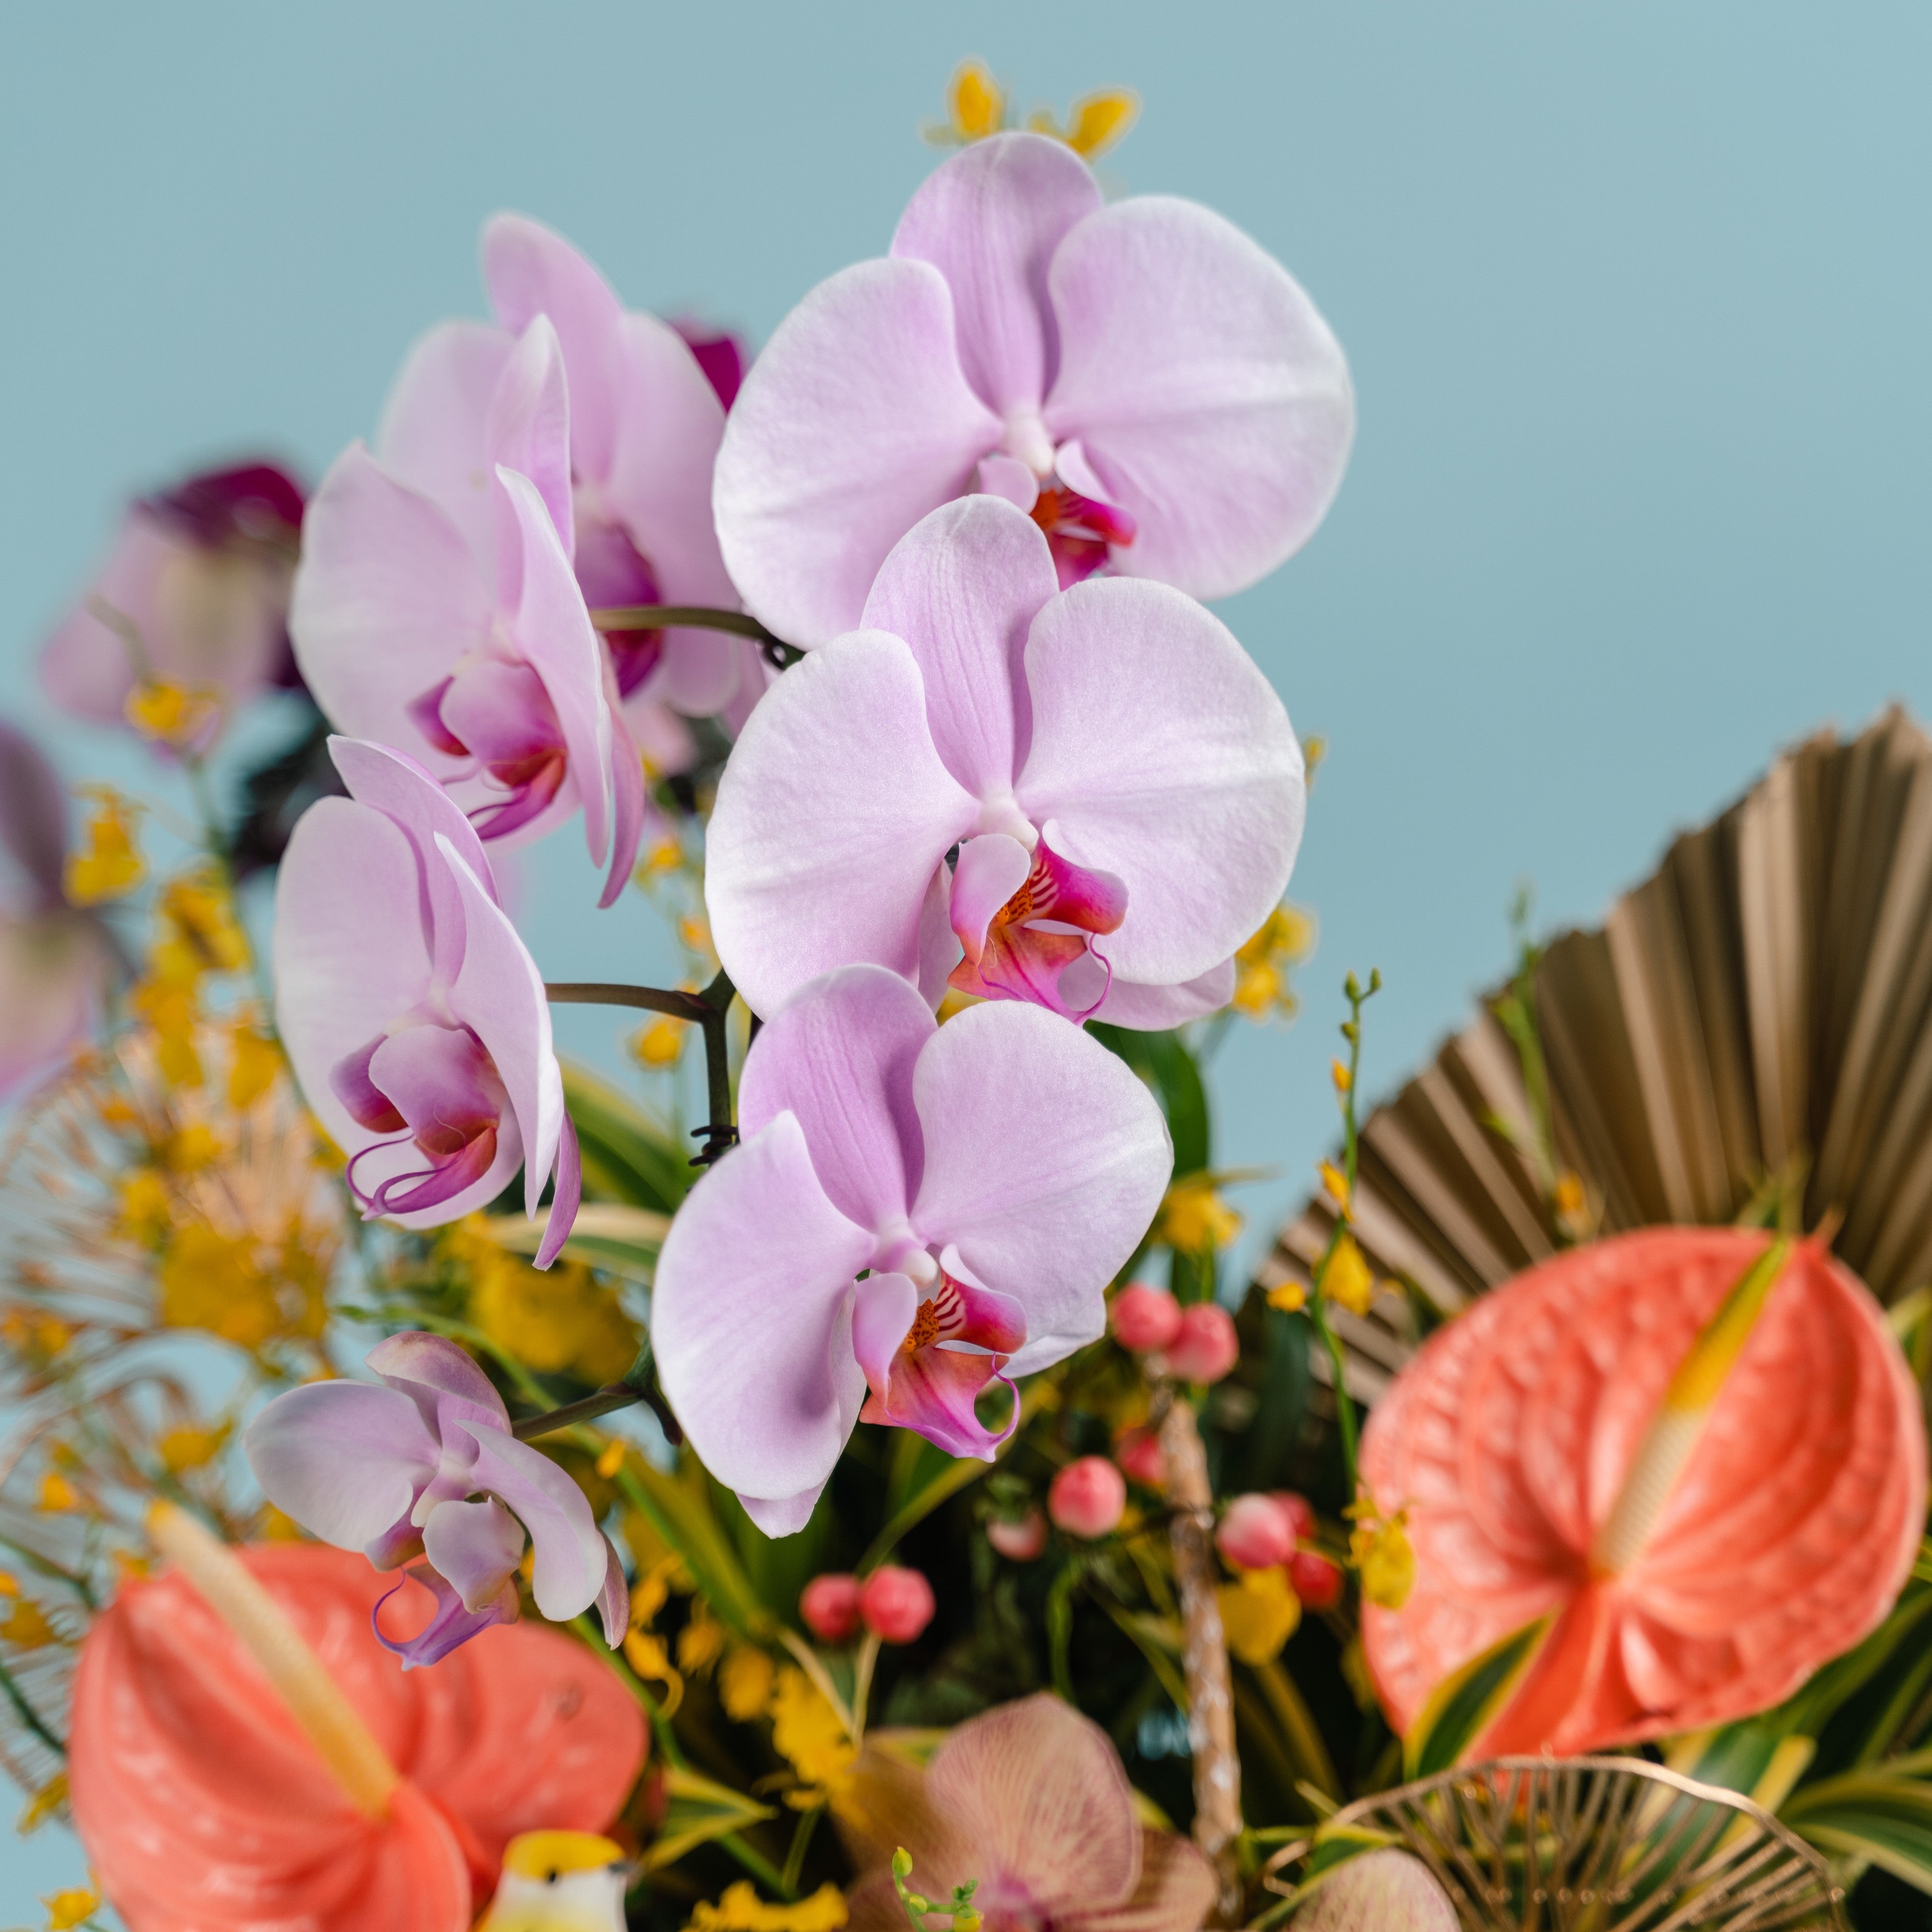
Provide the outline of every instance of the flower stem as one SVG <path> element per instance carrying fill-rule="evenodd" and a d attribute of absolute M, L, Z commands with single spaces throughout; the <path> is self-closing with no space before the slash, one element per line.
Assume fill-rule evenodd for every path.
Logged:
<path fill-rule="evenodd" d="M 709 607 L 658 604 L 645 604 L 594 609 L 589 614 L 594 628 L 602 632 L 680 628 L 707 628 L 745 637 L 758 644 L 769 660 L 781 670 L 803 655 L 796 647 L 788 644 L 748 614 Z"/>
<path fill-rule="evenodd" d="M 644 1390 L 626 1383 L 610 1384 L 589 1396 L 514 1423 L 511 1432 L 518 1439 L 526 1441 L 550 1434 L 646 1400 Z"/>

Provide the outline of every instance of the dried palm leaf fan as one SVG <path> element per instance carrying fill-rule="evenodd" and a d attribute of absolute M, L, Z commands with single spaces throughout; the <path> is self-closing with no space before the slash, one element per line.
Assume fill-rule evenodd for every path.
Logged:
<path fill-rule="evenodd" d="M 1408 1292 L 1382 1291 L 1365 1318 L 1330 1306 L 1348 1352 L 1350 1393 L 1372 1403 L 1413 1350 L 1420 1329 L 1578 1238 L 1660 1222 L 1778 1222 L 1811 1230 L 1836 1219 L 1834 1251 L 1889 1304 L 1932 1280 L 1932 740 L 1897 708 L 1849 742 L 1825 731 L 1780 757 L 1760 782 L 1710 824 L 1676 838 L 1656 873 L 1616 902 L 1601 929 L 1565 932 L 1538 955 L 1364 1128 L 1354 1226 L 1371 1267 Z M 1334 1226 L 1333 1204 L 1317 1197 L 1285 1224 L 1258 1275 L 1263 1287 L 1307 1280 Z"/>

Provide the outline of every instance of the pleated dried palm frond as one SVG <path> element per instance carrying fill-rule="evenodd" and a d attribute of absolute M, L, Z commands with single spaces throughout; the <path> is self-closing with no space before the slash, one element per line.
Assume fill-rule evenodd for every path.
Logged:
<path fill-rule="evenodd" d="M 1896 708 L 1849 742 L 1824 731 L 1780 756 L 1760 783 L 1710 823 L 1675 840 L 1655 874 L 1618 900 L 1600 929 L 1564 932 L 1484 1000 L 1478 1016 L 1364 1126 L 1354 1217 L 1358 1240 L 1384 1287 L 1363 1318 L 1330 1305 L 1348 1354 L 1351 1393 L 1372 1402 L 1414 1348 L 1420 1329 L 1579 1237 L 1661 1222 L 1836 1224 L 1834 1250 L 1889 1304 L 1932 1280 L 1932 740 Z M 1257 1275 L 1262 1287 L 1307 1280 L 1334 1224 L 1333 1204 L 1316 1196 L 1287 1221 Z"/>

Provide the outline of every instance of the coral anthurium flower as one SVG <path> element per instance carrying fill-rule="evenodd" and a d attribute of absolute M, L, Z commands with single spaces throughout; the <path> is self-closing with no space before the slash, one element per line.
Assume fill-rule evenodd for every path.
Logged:
<path fill-rule="evenodd" d="M 745 380 L 719 454 L 715 500 L 725 560 L 749 608 L 783 637 L 809 647 L 855 626 L 878 568 L 897 540 L 931 509 L 969 489 L 992 490 L 1031 514 L 1052 538 L 1062 576 L 1070 582 L 1105 564 L 1210 598 L 1238 591 L 1276 567 L 1312 534 L 1338 487 L 1353 433 L 1353 397 L 1340 348 L 1305 294 L 1278 262 L 1220 216 L 1185 200 L 1147 196 L 1106 205 L 1090 170 L 1066 146 L 1036 134 L 1003 133 L 979 142 L 938 168 L 907 208 L 886 258 L 856 264 L 820 284 L 787 318 Z"/>
<path fill-rule="evenodd" d="M 1042 1932 L 1049 1927 L 1079 1932 L 1196 1932 L 1214 1900 L 1214 1878 L 1206 1862 L 1186 1839 L 1138 1823 L 1128 1780 L 1104 1730 L 1056 1697 L 1044 1693 L 990 1709 L 955 1729 L 921 1774 L 875 1748 L 862 1761 L 840 1816 L 861 1861 L 874 1866 L 850 1894 L 850 1932 L 891 1932 L 905 1924 L 889 1870 L 875 1862 L 902 1845 L 912 1857 L 911 1883 L 927 1898 L 946 1898 L 956 1886 L 977 1880 L 972 1903 L 987 1932 Z"/>
<path fill-rule="evenodd" d="M 316 1545 L 279 1544 L 229 1551 L 176 1514 L 174 1528 L 156 1532 L 176 1565 L 153 1580 L 130 1581 L 94 1624 L 82 1648 L 74 1697 L 69 1772 L 75 1822 L 102 1887 L 132 1932 L 251 1932 L 270 1924 L 324 1932 L 466 1932 L 512 1840 L 531 1830 L 601 1832 L 624 1804 L 644 1758 L 646 1736 L 636 1703 L 587 1649 L 551 1632 L 525 1627 L 494 1630 L 436 1672 L 404 1674 L 372 1635 L 370 1618 L 386 1585 L 358 1559 Z"/>
<path fill-rule="evenodd" d="M 8 1097 L 56 1069 L 93 1027 L 119 959 L 116 943 L 97 913 L 70 900 L 66 877 L 70 844 L 70 802 L 46 757 L 24 732 L 0 720 L 0 842 L 11 862 L 0 898 L 0 1098 Z"/>
<path fill-rule="evenodd" d="M 945 986 L 1141 1027 L 1165 1028 L 1223 1004 L 1232 990 L 1234 952 L 1280 898 L 1298 846 L 1305 800 L 1302 756 L 1280 698 L 1223 625 L 1170 586 L 1117 578 L 1059 588 L 1047 542 L 1033 522 L 999 498 L 976 494 L 932 512 L 893 549 L 863 606 L 862 628 L 820 648 L 777 682 L 748 724 L 723 776 L 707 840 L 706 901 L 721 958 L 754 1011 L 769 1012 L 809 977 L 855 960 L 870 960 L 916 980 L 935 1004 Z"/>
<path fill-rule="evenodd" d="M 412 1331 L 386 1338 L 366 1358 L 380 1386 L 340 1379 L 305 1384 L 274 1399 L 249 1423 L 242 1441 L 251 1468 L 268 1499 L 305 1528 L 339 1547 L 361 1550 L 380 1570 L 427 1558 L 410 1572 L 436 1600 L 431 1622 L 404 1643 L 376 1634 L 410 1666 L 434 1663 L 492 1624 L 514 1621 L 519 1610 L 516 1578 L 528 1538 L 533 1551 L 530 1585 L 539 1610 L 554 1621 L 567 1620 L 596 1604 L 614 1648 L 627 1629 L 628 1593 L 623 1570 L 575 1481 L 548 1456 L 514 1437 L 502 1400 L 475 1362 L 452 1341 Z"/>
<path fill-rule="evenodd" d="M 449 788 L 484 840 L 528 843 L 582 809 L 592 862 L 611 861 L 602 903 L 610 904 L 627 882 L 642 830 L 645 803 L 641 763 L 620 708 L 611 662 L 593 628 L 574 574 L 569 398 L 557 329 L 540 315 L 488 369 L 482 448 L 464 453 L 486 481 L 478 490 L 461 474 L 436 477 L 440 493 L 411 484 L 358 442 L 332 466 L 310 508 L 290 620 L 298 664 L 322 711 L 344 733 L 408 750 Z"/>
<path fill-rule="evenodd" d="M 278 1024 L 297 1077 L 315 1114 L 349 1158 L 347 1180 L 364 1211 L 418 1228 L 446 1223 L 494 1198 L 522 1165 L 530 1214 L 554 1169 L 556 1190 L 537 1264 L 548 1267 L 568 1234 L 581 1194 L 578 1147 L 566 1112 L 542 976 L 502 908 L 476 829 L 422 766 L 389 748 L 334 738 L 330 748 L 352 796 L 321 800 L 298 822 L 279 872 L 274 943 Z"/>
<path fill-rule="evenodd" d="M 1927 1447 L 1916 1388 L 1880 1312 L 1866 1290 L 1816 1241 L 1792 1244 L 1748 1231 L 1673 1228 L 1646 1230 L 1574 1250 L 1497 1289 L 1429 1341 L 1372 1414 L 1364 1442 L 1362 1478 L 1380 1508 L 1406 1510 L 1415 1581 L 1400 1608 L 1364 1606 L 1366 1655 L 1393 1724 L 1410 1737 L 1433 1720 L 1432 1697 L 1460 1666 L 1527 1632 L 1519 1666 L 1462 1754 L 1546 1750 L 1565 1754 L 1724 1723 L 1773 1705 L 1882 1621 L 1909 1572 L 1926 1516 Z"/>
<path fill-rule="evenodd" d="M 125 726 L 128 700 L 139 686 L 158 682 L 214 693 L 230 711 L 271 685 L 295 682 L 286 621 L 304 506 L 301 487 L 284 471 L 263 462 L 191 476 L 172 490 L 137 501 L 129 508 L 111 555 L 76 609 L 47 641 L 40 664 L 42 685 L 62 710 L 95 723 Z"/>
<path fill-rule="evenodd" d="M 953 1454 L 991 1456 L 1001 1439 L 978 1419 L 974 1401 L 988 1382 L 1048 1366 L 1102 1332 L 1105 1286 L 1145 1232 L 1172 1163 L 1171 1145 L 1157 1106 L 1123 1063 L 1078 1030 L 1033 1007 L 988 1004 L 938 1026 L 914 988 L 884 969 L 862 964 L 827 975 L 806 988 L 762 1029 L 746 1058 L 740 1098 L 743 1143 L 698 1183 L 673 1222 L 656 1269 L 651 1334 L 664 1393 L 707 1468 L 734 1488 L 768 1534 L 802 1528 L 862 1408 L 865 1418 L 913 1428 Z"/>

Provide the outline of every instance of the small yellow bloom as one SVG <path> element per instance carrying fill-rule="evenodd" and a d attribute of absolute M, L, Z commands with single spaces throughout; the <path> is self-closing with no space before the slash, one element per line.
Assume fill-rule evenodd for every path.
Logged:
<path fill-rule="evenodd" d="M 48 1622 L 38 1605 L 30 1598 L 19 1598 L 4 1620 L 0 1622 L 0 1637 L 20 1651 L 41 1648 L 58 1640 L 58 1634 Z"/>
<path fill-rule="evenodd" d="M 76 905 L 92 906 L 123 897 L 144 878 L 146 867 L 134 843 L 134 828 L 140 809 L 108 787 L 82 787 L 81 795 L 93 800 L 94 809 L 82 827 L 82 845 L 66 858 L 64 883 L 67 897 Z"/>
<path fill-rule="evenodd" d="M 238 1110 L 245 1110 L 273 1088 L 281 1068 L 280 1053 L 274 1042 L 258 1032 L 251 1024 L 238 1024 L 231 1034 L 231 1055 L 227 1088 L 230 1106 Z"/>
<path fill-rule="evenodd" d="M 225 1427 L 208 1428 L 182 1425 L 168 1430 L 159 1438 L 156 1446 L 164 1466 L 176 1476 L 208 1463 L 220 1451 L 228 1434 Z"/>
<path fill-rule="evenodd" d="M 122 707 L 128 722 L 144 736 L 169 745 L 188 744 L 200 736 L 219 712 L 218 699 L 211 690 L 158 680 L 139 683 L 129 692 Z"/>
<path fill-rule="evenodd" d="M 90 1888 L 75 1888 L 62 1890 L 40 1900 L 48 1909 L 48 1932 L 70 1932 L 98 1911 L 101 1902 L 99 1893 Z"/>
<path fill-rule="evenodd" d="M 1322 1294 L 1358 1317 L 1366 1315 L 1374 1296 L 1373 1276 L 1352 1234 L 1345 1231 L 1336 1243 L 1319 1285 Z"/>
<path fill-rule="evenodd" d="M 1156 1225 L 1156 1238 L 1180 1251 L 1192 1254 L 1210 1246 L 1222 1247 L 1233 1240 L 1244 1225 L 1243 1217 L 1222 1202 L 1210 1180 L 1198 1178 L 1178 1183 L 1171 1187 L 1164 1199 Z"/>
<path fill-rule="evenodd" d="M 21 1836 L 28 1836 L 67 1803 L 68 1794 L 68 1774 L 64 1770 L 58 1772 L 33 1796 L 16 1822 L 16 1831 Z"/>
<path fill-rule="evenodd" d="M 1282 1569 L 1279 1568 L 1244 1572 L 1238 1582 L 1220 1586 L 1217 1596 L 1222 1622 L 1229 1650 L 1240 1660 L 1255 1667 L 1270 1661 L 1279 1654 L 1300 1622 L 1301 1606 Z"/>
<path fill-rule="evenodd" d="M 687 1023 L 666 1016 L 659 1018 L 633 1036 L 630 1043 L 633 1055 L 646 1068 L 661 1069 L 675 1065 L 681 1057 L 686 1040 Z"/>
<path fill-rule="evenodd" d="M 470 1318 L 485 1335 L 540 1374 L 568 1372 L 595 1387 L 617 1379 L 636 1358 L 640 1338 L 612 1288 L 599 1282 L 581 1262 L 562 1261 L 548 1271 L 538 1270 L 489 1238 L 473 1222 L 460 1224 L 444 1237 L 447 1250 L 468 1268 Z"/>
<path fill-rule="evenodd" d="M 71 1484 L 57 1471 L 50 1471 L 43 1474 L 37 1505 L 42 1512 L 56 1514 L 75 1510 L 80 1507 L 80 1498 Z"/>
<path fill-rule="evenodd" d="M 0 1597 L 11 1598 L 18 1598 L 20 1594 L 20 1587 L 17 1579 L 10 1573 L 0 1572 Z"/>
<path fill-rule="evenodd" d="M 194 1174 L 212 1165 L 220 1153 L 220 1144 L 212 1129 L 204 1123 L 193 1123 L 171 1136 L 166 1150 L 166 1164 L 175 1172 L 184 1174 Z"/>
<path fill-rule="evenodd" d="M 790 1762 L 802 1783 L 812 1787 L 823 1787 L 842 1778 L 856 1757 L 856 1751 L 835 1710 L 817 1688 L 796 1666 L 788 1665 L 779 1670 L 771 1705 L 774 1748 Z"/>
<path fill-rule="evenodd" d="M 1090 159 L 1117 144 L 1132 128 L 1138 116 L 1141 105 L 1138 94 L 1130 88 L 1102 91 L 1076 100 L 1064 129 L 1049 111 L 1040 110 L 1030 117 L 1028 126 L 1034 130 L 1061 140 L 1083 157 Z"/>
<path fill-rule="evenodd" d="M 256 1349 L 287 1326 L 274 1281 L 264 1268 L 251 1236 L 227 1234 L 204 1222 L 191 1222 L 178 1229 L 162 1258 L 158 1273 L 161 1321 L 164 1326 L 203 1329 L 245 1349 Z"/>
<path fill-rule="evenodd" d="M 962 63 L 954 73 L 947 94 L 948 119 L 940 137 L 963 145 L 981 140 L 1000 130 L 1005 122 L 1005 95 L 985 62 L 971 58 Z"/>
<path fill-rule="evenodd" d="M 130 992 L 130 1005 L 153 1030 L 159 1070 L 164 1084 L 171 1088 L 198 1088 L 203 1076 L 194 1038 L 200 1016 L 194 987 L 164 978 L 152 976 L 137 982 Z"/>
<path fill-rule="evenodd" d="M 699 1674 L 715 1662 L 723 1650 L 725 1635 L 724 1627 L 706 1610 L 701 1601 L 694 1605 L 694 1615 L 678 1636 L 677 1659 L 680 1670 L 688 1675 Z"/>
<path fill-rule="evenodd" d="M 1318 1163 L 1318 1171 L 1323 1186 L 1342 1214 L 1348 1214 L 1351 1206 L 1351 1189 L 1346 1174 L 1332 1162 L 1324 1160 Z"/>
<path fill-rule="evenodd" d="M 1278 1284 L 1267 1292 L 1265 1299 L 1270 1307 L 1285 1312 L 1292 1313 L 1301 1310 L 1306 1304 L 1306 1291 L 1302 1283 L 1290 1281 Z"/>
<path fill-rule="evenodd" d="M 1352 1076 L 1348 1065 L 1340 1058 L 1331 1060 L 1331 1079 L 1338 1094 L 1346 1095 L 1352 1088 Z"/>
<path fill-rule="evenodd" d="M 1376 1514 L 1372 1504 L 1364 1502 L 1350 1512 L 1358 1518 L 1350 1536 L 1351 1555 L 1359 1574 L 1363 1594 L 1366 1601 L 1390 1610 L 1400 1610 L 1406 1602 L 1414 1582 L 1415 1558 L 1406 1532 L 1406 1510 L 1385 1519 Z"/>
<path fill-rule="evenodd" d="M 130 1581 L 144 1579 L 152 1573 L 152 1564 L 147 1558 L 122 1549 L 115 1549 L 110 1552 L 117 1585 L 124 1585 Z M 268 1513 L 279 1514 L 270 1507 Z"/>
<path fill-rule="evenodd" d="M 827 1881 L 816 1892 L 792 1905 L 760 1901 L 750 1880 L 741 1880 L 728 1887 L 716 1906 L 700 1900 L 694 1907 L 686 1932 L 836 1932 L 848 1923 L 848 1906 L 837 1886 Z"/>
<path fill-rule="evenodd" d="M 771 1658 L 764 1651 L 747 1646 L 735 1646 L 727 1652 L 718 1669 L 717 1682 L 720 1700 L 727 1715 L 735 1721 L 746 1722 L 764 1714 L 770 1703 L 776 1672 Z"/>
<path fill-rule="evenodd" d="M 248 962 L 247 938 L 236 917 L 232 896 L 220 874 L 206 868 L 172 879 L 161 892 L 157 910 L 171 931 L 172 944 L 179 950 L 167 956 L 170 972 L 185 974 L 196 970 L 240 971 Z"/>
<path fill-rule="evenodd" d="M 687 914 L 679 920 L 677 927 L 680 939 L 688 951 L 708 957 L 712 956 L 712 937 L 708 922 L 698 914 Z"/>
<path fill-rule="evenodd" d="M 626 1445 L 622 1438 L 613 1438 L 599 1454 L 595 1465 L 597 1474 L 606 1480 L 614 1480 L 622 1468 L 626 1452 Z"/>
<path fill-rule="evenodd" d="M 682 1699 L 683 1679 L 670 1664 L 668 1652 L 662 1639 L 650 1632 L 634 1628 L 625 1637 L 622 1648 L 625 1659 L 638 1678 L 662 1683 L 665 1687 L 663 1714 L 668 1718 L 674 1714 Z"/>

